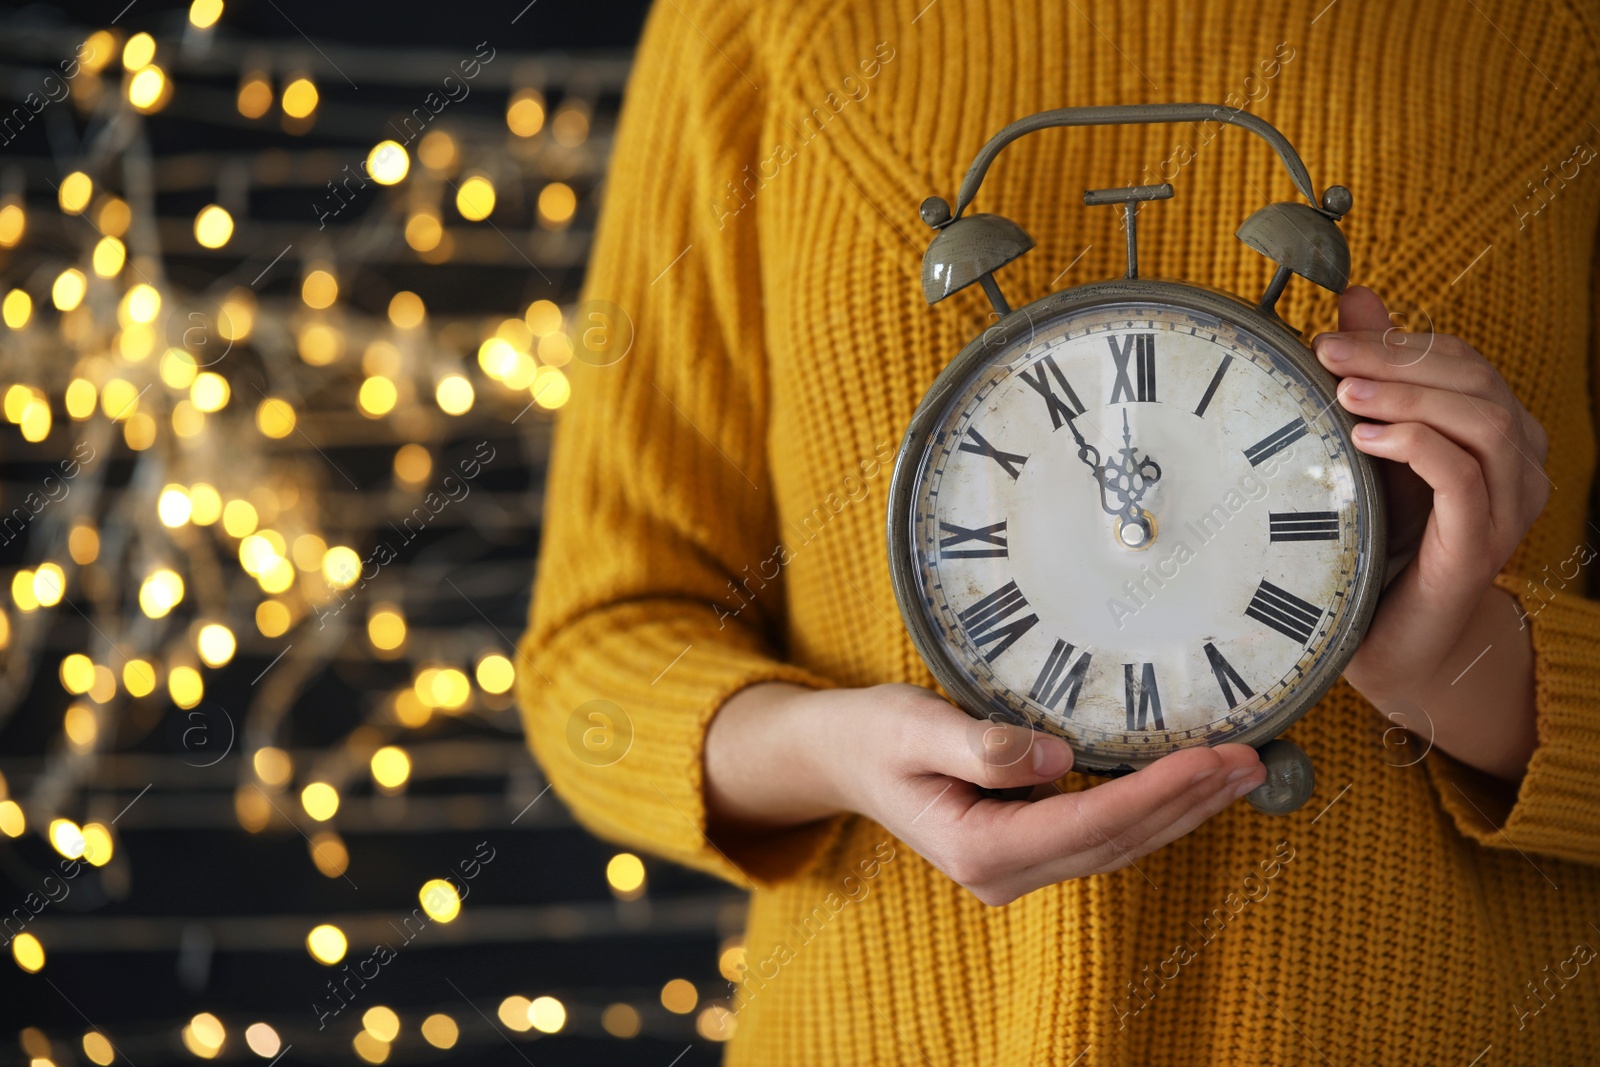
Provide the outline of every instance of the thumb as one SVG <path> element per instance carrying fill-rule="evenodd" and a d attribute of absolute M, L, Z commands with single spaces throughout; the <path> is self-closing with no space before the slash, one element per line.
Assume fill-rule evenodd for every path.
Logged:
<path fill-rule="evenodd" d="M 1338 329 L 1340 333 L 1371 332 L 1382 333 L 1392 327 L 1392 321 L 1381 297 L 1371 289 L 1360 286 L 1350 286 L 1340 296 L 1338 308 Z"/>

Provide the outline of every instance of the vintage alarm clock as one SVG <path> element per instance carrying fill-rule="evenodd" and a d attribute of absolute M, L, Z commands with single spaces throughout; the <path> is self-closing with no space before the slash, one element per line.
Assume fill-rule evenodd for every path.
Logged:
<path fill-rule="evenodd" d="M 1304 805 L 1314 787 L 1310 759 L 1296 745 L 1276 738 L 1331 688 L 1367 630 L 1383 583 L 1386 523 L 1376 471 L 1349 440 L 1353 421 L 1335 400 L 1335 380 L 1274 308 L 1292 273 L 1338 293 L 1346 287 L 1350 253 L 1336 223 L 1352 206 L 1348 189 L 1330 185 L 1318 199 L 1300 156 L 1279 131 L 1259 118 L 1220 106 L 1181 104 L 1058 109 L 1023 118 L 990 139 L 968 169 L 954 206 L 934 196 L 921 204 L 921 218 L 937 231 L 923 259 L 922 285 L 930 305 L 975 282 L 982 286 L 999 319 L 964 347 L 937 377 L 914 414 L 897 456 L 890 490 L 888 548 L 895 594 L 910 637 L 940 685 L 968 713 L 1049 731 L 1073 746 L 1076 770 L 1107 776 L 1130 772 L 1182 747 L 1238 742 L 1258 747 L 1269 776 L 1248 798 L 1258 810 L 1283 815 Z M 1127 249 L 1127 276 L 1059 291 L 1012 311 L 993 273 L 1034 246 L 1020 226 L 996 214 L 965 214 L 995 156 L 1019 136 L 1052 127 L 1209 121 L 1241 126 L 1271 143 L 1306 202 L 1268 204 L 1238 227 L 1237 237 L 1278 264 L 1258 302 L 1193 283 L 1139 278 L 1135 205 L 1173 196 L 1171 184 L 1087 191 L 1085 205 L 1123 204 Z"/>

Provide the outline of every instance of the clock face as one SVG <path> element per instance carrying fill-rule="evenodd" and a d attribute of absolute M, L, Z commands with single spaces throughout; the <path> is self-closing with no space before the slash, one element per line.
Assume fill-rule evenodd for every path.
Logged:
<path fill-rule="evenodd" d="M 935 406 L 915 423 L 895 494 L 907 579 L 896 583 L 914 636 L 941 681 L 968 710 L 1030 722 L 1070 740 L 1085 770 L 1140 766 L 1181 747 L 1272 737 L 1332 684 L 1371 613 L 1374 508 L 1370 467 L 1351 447 L 1331 393 L 1258 331 L 1191 306 L 1129 299 L 1035 318 L 1024 334 L 953 365 Z"/>

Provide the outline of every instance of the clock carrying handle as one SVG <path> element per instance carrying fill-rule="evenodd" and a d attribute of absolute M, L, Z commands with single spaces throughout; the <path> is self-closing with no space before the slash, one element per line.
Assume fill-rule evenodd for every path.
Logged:
<path fill-rule="evenodd" d="M 1017 120 L 992 137 L 979 152 L 963 179 L 951 218 L 959 218 L 975 196 L 992 162 L 1007 145 L 1032 132 L 1059 127 L 1216 121 L 1241 127 L 1260 136 L 1272 146 L 1284 164 L 1298 191 L 1305 196 L 1313 208 L 1319 207 L 1308 171 L 1298 154 L 1284 135 L 1269 123 L 1249 113 L 1210 104 L 1163 104 L 1159 105 L 1126 105 L 1064 108 L 1045 111 Z"/>

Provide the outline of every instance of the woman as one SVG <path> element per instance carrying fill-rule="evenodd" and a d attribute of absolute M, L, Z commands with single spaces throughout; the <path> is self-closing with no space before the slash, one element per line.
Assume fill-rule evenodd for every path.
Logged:
<path fill-rule="evenodd" d="M 673 3 L 652 13 L 624 109 L 586 295 L 626 311 L 636 333 L 625 359 L 575 370 L 549 476 L 549 520 L 518 688 L 533 749 L 573 813 L 600 836 L 752 886 L 747 972 L 732 1000 L 730 1062 L 757 1064 L 1581 1063 L 1600 1040 L 1600 980 L 1585 973 L 1600 934 L 1600 604 L 1583 596 L 1599 533 L 1585 521 L 1595 459 L 1590 379 L 1597 211 L 1596 6 L 1422 3 L 1148 3 Z M 1254 751 L 1238 744 L 1181 752 L 1110 783 L 1075 772 L 1059 740 L 974 721 L 941 699 L 896 614 L 883 538 L 888 470 L 913 409 L 939 370 L 983 324 L 987 308 L 976 286 L 929 310 L 919 291 L 923 197 L 951 193 L 978 146 L 1013 119 L 1055 106 L 1187 101 L 1243 107 L 1287 133 L 1319 181 L 1355 191 L 1345 229 L 1359 286 L 1338 298 L 1297 281 L 1278 310 L 1306 330 L 1386 475 L 1394 541 L 1416 552 L 1386 591 L 1373 627 L 1335 690 L 1287 733 L 1317 764 L 1317 794 L 1298 814 L 1273 820 L 1235 801 L 1264 775 Z M 979 207 L 1020 221 L 1038 248 L 998 274 L 1014 304 L 1122 271 L 1121 233 L 1079 201 L 1083 190 L 1171 179 L 1177 199 L 1145 207 L 1139 226 L 1142 272 L 1252 294 L 1264 289 L 1272 265 L 1229 235 L 1254 208 L 1295 196 L 1275 159 L 1243 132 L 1165 126 L 1047 131 L 1016 142 L 989 174 Z M 1029 801 L 978 791 L 1056 783 Z"/>

